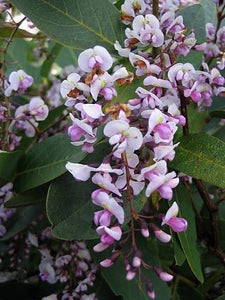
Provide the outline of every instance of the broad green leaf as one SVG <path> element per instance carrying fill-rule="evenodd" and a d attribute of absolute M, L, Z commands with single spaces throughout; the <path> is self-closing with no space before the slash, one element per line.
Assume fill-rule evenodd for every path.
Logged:
<path fill-rule="evenodd" d="M 52 225 L 52 234 L 58 238 L 68 240 L 78 240 L 93 239 L 97 238 L 97 233 L 95 232 L 95 228 L 92 221 L 94 211 L 96 211 L 96 206 L 91 201 L 91 193 L 97 187 L 89 182 L 76 182 L 70 173 L 68 173 L 54 180 L 50 185 L 47 198 L 47 216 Z"/>
<path fill-rule="evenodd" d="M 211 111 L 210 114 L 211 117 L 214 118 L 218 118 L 225 119 L 225 110 L 214 110 L 216 111 Z"/>
<path fill-rule="evenodd" d="M 24 157 L 23 161 L 21 161 L 15 181 L 15 188 L 17 192 L 22 192 L 32 188 L 36 187 L 45 183 L 57 177 L 66 172 L 65 164 L 66 164 L 68 160 L 72 162 L 80 162 L 86 155 L 86 153 L 82 152 L 81 148 L 71 145 L 69 137 L 65 134 L 61 135 L 57 135 L 49 138 L 39 143 L 34 146 L 28 151 Z"/>
<path fill-rule="evenodd" d="M 21 158 L 23 154 L 23 152 L 21 151 L 16 151 L 14 152 L 0 152 L 0 178 L 4 180 L 11 181 L 13 181 L 13 179 L 17 170 L 18 163 Z"/>
<path fill-rule="evenodd" d="M 46 77 L 48 76 L 51 70 L 52 66 L 60 52 L 62 48 L 62 45 L 55 43 L 47 57 L 44 62 L 41 68 L 40 72 L 41 76 Z"/>
<path fill-rule="evenodd" d="M 214 23 L 212 24 L 216 25 L 217 18 L 216 7 L 215 3 L 213 1 L 209 0 L 201 0 L 200 3 L 202 6 L 204 10 L 205 16 L 205 22 L 208 23 Z"/>
<path fill-rule="evenodd" d="M 69 172 L 68 173 L 54 180 L 49 188 L 47 199 L 47 212 L 49 220 L 52 225 L 52 232 L 56 237 L 67 240 L 80 239 L 94 239 L 98 236 L 95 231 L 95 227 L 93 224 L 93 212 L 99 209 L 91 201 L 91 194 L 93 190 L 98 188 L 89 182 L 77 182 Z M 95 152 L 87 156 L 81 163 L 85 164 L 92 163 L 101 163 L 108 150 L 108 143 L 104 143 L 102 142 L 95 146 Z"/>
<path fill-rule="evenodd" d="M 9 219 L 9 223 L 6 234 L 0 240 L 0 241 L 4 241 L 9 239 L 11 238 L 28 227 L 34 219 L 38 217 L 39 215 L 43 213 L 43 206 L 39 205 L 35 205 L 35 206 L 22 207 L 17 209 L 15 214 Z"/>
<path fill-rule="evenodd" d="M 63 68 L 66 66 L 70 65 L 74 65 L 76 67 L 78 66 L 77 61 L 78 56 L 80 52 L 80 51 L 77 50 L 70 47 L 63 47 L 60 52 L 56 60 L 56 63 Z"/>
<path fill-rule="evenodd" d="M 24 192 L 25 193 L 18 194 L 13 197 L 4 204 L 5 207 L 8 208 L 18 207 L 22 206 L 35 205 L 40 203 L 44 203 L 44 202 L 46 199 L 48 188 L 49 185 L 47 184 L 35 188 Z"/>
<path fill-rule="evenodd" d="M 192 29 L 194 29 L 195 36 L 197 40 L 198 43 L 201 43 L 205 41 L 206 34 L 205 27 L 205 15 L 203 7 L 199 4 L 197 4 L 184 8 L 179 11 L 177 15 L 179 15 L 183 16 L 183 22 L 186 27 L 187 25 L 187 34 L 191 33 Z"/>
<path fill-rule="evenodd" d="M 116 40 L 121 41 L 124 39 L 124 27 L 120 19 L 120 13 L 112 3 L 108 0 L 67 0 L 63 1 L 59 0 L 12 0 L 11 2 L 37 26 L 42 31 L 54 40 L 64 45 L 80 50 L 92 47 L 95 45 L 101 45 L 113 51 L 113 45 Z"/>
<path fill-rule="evenodd" d="M 200 256 L 196 246 L 197 237 L 195 219 L 194 213 L 192 207 L 191 201 L 188 194 L 187 190 L 181 182 L 175 190 L 173 199 L 178 203 L 179 209 L 179 213 L 178 217 L 181 217 L 187 220 L 188 226 L 187 231 L 178 233 L 178 237 L 180 241 L 183 251 L 187 259 L 189 265 L 192 271 L 196 277 L 200 282 L 203 282 L 203 276 L 201 268 Z"/>
<path fill-rule="evenodd" d="M 175 159 L 169 163 L 169 166 L 192 177 L 205 181 L 222 188 L 225 188 L 225 143 L 215 137 L 206 134 L 200 133 L 202 134 L 192 134 L 188 136 L 185 136 L 180 139 L 180 143 L 176 150 Z"/>

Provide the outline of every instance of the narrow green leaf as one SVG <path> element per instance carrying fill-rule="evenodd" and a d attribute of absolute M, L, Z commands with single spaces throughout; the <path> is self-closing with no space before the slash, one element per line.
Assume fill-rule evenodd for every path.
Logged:
<path fill-rule="evenodd" d="M 203 276 L 201 268 L 200 256 L 197 247 L 196 243 L 197 237 L 196 229 L 194 212 L 193 211 L 191 202 L 186 189 L 184 185 L 181 182 L 174 192 L 174 200 L 178 203 L 179 209 L 179 217 L 185 218 L 188 222 L 188 227 L 186 231 L 178 233 L 178 237 L 180 241 L 183 251 L 187 259 L 189 265 L 192 271 L 196 277 L 200 282 L 203 282 Z"/>
<path fill-rule="evenodd" d="M 91 203 L 91 194 L 95 187 L 93 184 L 87 182 L 83 183 L 75 181 L 71 174 L 68 173 L 54 180 L 50 185 L 47 198 L 47 212 L 48 218 L 52 225 L 52 234 L 58 238 L 68 240 L 76 240 L 95 239 L 97 236 L 92 220 L 93 220 L 93 214 L 97 207 Z"/>
<path fill-rule="evenodd" d="M 174 252 L 174 256 L 176 263 L 176 265 L 181 266 L 182 266 L 186 258 L 182 250 L 176 235 L 175 234 L 171 229 L 172 241 L 173 239 Z"/>
<path fill-rule="evenodd" d="M 41 68 L 40 72 L 41 76 L 46 77 L 48 76 L 51 70 L 51 68 L 56 59 L 60 52 L 62 48 L 62 45 L 61 45 L 57 43 L 56 42 L 52 49 L 48 55 Z"/>
<path fill-rule="evenodd" d="M 192 135 L 181 137 L 179 146 L 176 149 L 175 159 L 169 163 L 169 166 L 190 176 L 205 181 L 222 188 L 225 188 L 225 143 L 217 138 L 206 134 L 190 134 Z"/>
<path fill-rule="evenodd" d="M 11 208 L 23 206 L 34 205 L 41 203 L 45 203 L 44 202 L 46 199 L 48 188 L 48 186 L 50 185 L 46 184 L 39 187 L 32 189 L 20 194 L 18 194 L 10 199 L 3 205 L 7 208 Z"/>
<path fill-rule="evenodd" d="M 13 181 L 13 179 L 17 170 L 18 163 L 21 158 L 23 154 L 23 152 L 21 151 L 16 151 L 14 152 L 0 152 L 0 178 L 4 180 L 11 181 Z"/>
<path fill-rule="evenodd" d="M 200 4 L 196 4 L 185 8 L 179 11 L 177 15 L 179 15 L 183 16 L 183 21 L 185 26 L 187 26 L 187 34 L 191 33 L 192 29 L 194 29 L 195 36 L 197 40 L 198 43 L 201 43 L 205 41 L 206 34 L 205 27 L 205 13 L 203 8 Z"/>
<path fill-rule="evenodd" d="M 12 0 L 11 2 L 22 12 L 42 31 L 54 40 L 62 44 L 81 50 L 92 47 L 99 44 L 113 51 L 113 45 L 116 39 L 122 42 L 124 38 L 124 27 L 120 19 L 120 13 L 112 3 L 108 0 L 67 0 L 63 1 L 59 0 Z"/>
<path fill-rule="evenodd" d="M 225 110 L 214 110 L 216 111 L 211 111 L 210 114 L 211 117 L 214 118 L 218 118 L 225 119 Z"/>
<path fill-rule="evenodd" d="M 32 188 L 36 187 L 45 183 L 57 177 L 66 172 L 65 164 L 68 160 L 74 162 L 78 162 L 82 160 L 87 154 L 83 152 L 80 147 L 75 147 L 71 145 L 69 137 L 65 134 L 62 135 L 58 135 L 49 138 L 39 143 L 34 146 L 27 152 L 19 166 L 18 172 L 16 176 L 15 183 L 15 188 L 17 192 L 22 192 Z"/>

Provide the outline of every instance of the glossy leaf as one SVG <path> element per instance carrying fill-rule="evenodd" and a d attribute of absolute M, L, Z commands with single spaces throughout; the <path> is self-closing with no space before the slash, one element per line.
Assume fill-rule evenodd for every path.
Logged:
<path fill-rule="evenodd" d="M 87 154 L 83 152 L 80 147 L 75 147 L 71 145 L 70 140 L 66 134 L 62 135 L 58 135 L 49 138 L 37 144 L 30 149 L 25 155 L 23 160 L 19 166 L 19 169 L 15 181 L 15 187 L 18 192 L 22 192 L 32 188 L 36 187 L 45 183 L 57 177 L 66 172 L 65 164 L 68 160 L 74 162 L 78 162 L 82 160 Z"/>
<path fill-rule="evenodd" d="M 192 29 L 194 29 L 195 35 L 196 38 L 198 43 L 201 43 L 205 41 L 206 34 L 205 27 L 205 15 L 203 7 L 199 4 L 197 4 L 184 8 L 179 11 L 177 15 L 182 15 L 183 17 L 183 22 L 186 27 L 187 25 L 187 34 L 191 33 Z"/>
<path fill-rule="evenodd" d="M 192 177 L 208 182 L 222 188 L 225 188 L 225 143 L 222 141 L 212 136 L 203 133 L 201 134 L 192 134 L 188 136 L 185 136 L 180 139 L 180 143 L 176 150 L 175 159 L 169 163 L 169 166 Z"/>
<path fill-rule="evenodd" d="M 124 27 L 120 20 L 120 13 L 109 0 L 68 0 L 64 1 L 56 0 L 12 0 L 11 2 L 23 13 L 42 31 L 54 40 L 62 44 L 81 50 L 92 47 L 99 44 L 113 51 L 113 45 L 116 40 L 122 41 L 124 38 Z"/>
<path fill-rule="evenodd" d="M 187 190 L 181 182 L 174 192 L 174 201 L 178 202 L 179 209 L 179 213 L 178 217 L 182 217 L 188 221 L 188 227 L 186 231 L 178 233 L 178 237 L 182 247 L 184 253 L 187 259 L 189 265 L 192 271 L 196 277 L 200 282 L 203 282 L 203 276 L 201 268 L 200 256 L 196 246 L 197 236 L 196 229 L 195 218 L 191 202 Z"/>
<path fill-rule="evenodd" d="M 77 182 L 68 171 L 66 174 L 54 180 L 49 188 L 47 199 L 47 214 L 52 226 L 52 231 L 55 236 L 62 239 L 70 240 L 77 239 L 77 240 L 84 239 L 94 239 L 98 237 L 93 224 L 93 212 L 100 209 L 91 203 L 91 194 L 94 189 L 98 188 L 90 182 Z M 82 163 L 86 164 L 91 162 L 100 163 L 107 152 L 108 147 L 108 143 L 100 143 L 95 147 L 95 152 L 89 155 Z"/>
<path fill-rule="evenodd" d="M 48 218 L 52 225 L 52 234 L 58 238 L 68 240 L 81 240 L 97 238 L 97 233 L 95 232 L 95 228 L 92 221 L 93 219 L 93 214 L 97 207 L 91 203 L 91 194 L 95 187 L 93 184 L 85 182 L 83 183 L 75 181 L 71 174 L 66 174 L 53 181 L 49 188 L 47 200 L 47 212 Z"/>
<path fill-rule="evenodd" d="M 49 185 L 47 184 L 41 186 L 24 192 L 25 193 L 17 194 L 5 203 L 4 206 L 7 208 L 11 208 L 23 206 L 34 205 L 41 203 L 45 203 L 44 202 L 46 199 L 48 188 Z"/>
<path fill-rule="evenodd" d="M 0 152 L 0 178 L 4 180 L 11 181 L 13 181 L 13 179 L 17 170 L 18 163 L 21 158 L 23 154 L 23 152 L 21 151 L 16 151 L 14 152 Z"/>

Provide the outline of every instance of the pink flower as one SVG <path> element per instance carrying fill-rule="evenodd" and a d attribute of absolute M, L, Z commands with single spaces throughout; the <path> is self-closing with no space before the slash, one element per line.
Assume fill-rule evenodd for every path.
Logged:
<path fill-rule="evenodd" d="M 99 68 L 104 71 L 106 71 L 111 68 L 112 64 L 113 64 L 113 60 L 111 56 L 107 50 L 104 47 L 100 46 L 95 46 L 93 49 L 91 48 L 84 50 L 86 51 L 81 52 L 78 58 L 78 64 L 81 69 L 82 70 L 86 72 L 90 72 L 95 68 Z"/>
<path fill-rule="evenodd" d="M 14 91 L 18 91 L 18 93 L 23 94 L 27 88 L 31 86 L 33 82 L 33 78 L 27 74 L 22 70 L 17 70 L 19 71 L 13 71 L 9 76 L 9 85 L 5 90 L 5 96 L 9 97 L 14 89 Z"/>
<path fill-rule="evenodd" d="M 91 198 L 93 203 L 100 206 L 115 216 L 120 224 L 122 224 L 124 221 L 124 212 L 123 208 L 119 205 L 117 201 L 104 190 L 103 189 L 99 189 L 92 192 Z"/>
<path fill-rule="evenodd" d="M 171 227 L 174 232 L 179 232 L 186 231 L 188 224 L 186 220 L 182 218 L 178 218 L 176 217 L 178 213 L 179 209 L 177 204 L 175 201 L 171 207 L 170 207 L 165 216 L 163 219 L 162 224 L 163 225 L 167 224 L 167 225 Z"/>

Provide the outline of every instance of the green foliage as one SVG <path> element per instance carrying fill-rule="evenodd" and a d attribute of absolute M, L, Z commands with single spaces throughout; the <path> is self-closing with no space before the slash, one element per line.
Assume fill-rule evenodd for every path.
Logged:
<path fill-rule="evenodd" d="M 114 40 L 122 41 L 124 37 L 124 27 L 120 21 L 120 13 L 109 0 L 70 0 L 62 3 L 60 0 L 55 1 L 51 0 L 13 0 L 12 3 L 22 12 L 34 22 L 36 26 L 54 40 L 64 45 L 72 47 L 79 50 L 83 50 L 99 44 L 113 51 Z"/>
<path fill-rule="evenodd" d="M 16 151 L 12 152 L 0 152 L 0 178 L 6 181 L 11 181 L 14 179 L 18 164 L 18 163 L 21 158 L 23 154 L 23 152 L 21 151 Z"/>
<path fill-rule="evenodd" d="M 92 239 L 97 238 L 92 222 L 93 214 L 96 208 L 92 203 L 90 199 L 91 192 L 94 190 L 94 185 L 90 183 L 85 182 L 85 183 L 76 182 L 71 174 L 65 174 L 52 182 L 49 188 L 47 199 L 47 214 L 50 221 L 52 225 L 52 233 L 57 237 L 62 239 L 71 240 L 79 240 Z"/>
<path fill-rule="evenodd" d="M 57 177 L 66 172 L 65 165 L 68 160 L 74 162 L 79 162 L 87 155 L 81 151 L 81 148 L 76 148 L 70 144 L 70 140 L 66 134 L 63 135 L 58 135 L 49 138 L 33 146 L 25 155 L 19 166 L 18 172 L 16 176 L 15 183 L 15 187 L 18 192 L 22 192 L 32 188 L 36 187 L 45 183 Z"/>
<path fill-rule="evenodd" d="M 187 259 L 189 265 L 192 271 L 200 282 L 203 282 L 203 276 L 201 268 L 200 256 L 196 244 L 197 240 L 197 236 L 195 220 L 194 212 L 193 211 L 191 201 L 186 188 L 181 182 L 175 190 L 174 195 L 174 200 L 178 203 L 179 209 L 179 217 L 183 217 L 184 219 L 188 220 L 188 227 L 186 231 L 178 233 L 178 237 L 184 253 Z"/>
<path fill-rule="evenodd" d="M 174 160 L 170 162 L 169 166 L 192 177 L 208 182 L 215 185 L 219 187 L 225 188 L 225 176 L 224 178 L 225 170 L 225 159 L 224 155 L 225 147 L 225 143 L 218 139 L 212 136 L 205 134 L 192 134 L 188 136 L 184 136 L 180 139 L 180 143 L 176 150 L 176 155 Z"/>
<path fill-rule="evenodd" d="M 206 34 L 205 29 L 205 15 L 203 7 L 199 4 L 197 4 L 184 8 L 179 11 L 177 15 L 179 15 L 183 16 L 184 25 L 187 26 L 187 33 L 191 33 L 192 29 L 194 29 L 195 36 L 197 40 L 198 43 L 201 43 L 205 41 Z"/>

